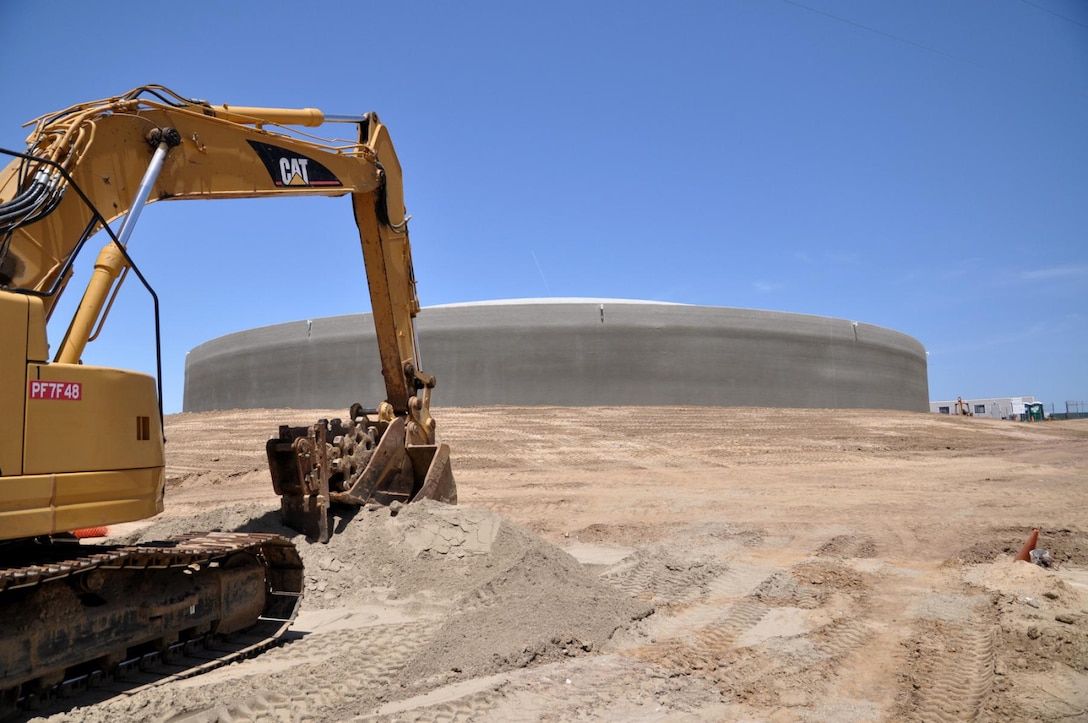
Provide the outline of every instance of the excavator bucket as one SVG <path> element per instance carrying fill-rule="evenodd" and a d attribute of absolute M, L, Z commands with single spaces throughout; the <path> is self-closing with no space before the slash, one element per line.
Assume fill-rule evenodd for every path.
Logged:
<path fill-rule="evenodd" d="M 452 472 L 449 446 L 445 444 L 435 445 L 409 445 L 407 449 L 413 464 L 413 468 L 425 470 L 422 486 L 416 493 L 412 501 L 423 499 L 431 499 L 456 505 L 457 499 L 456 487 Z"/>
<path fill-rule="evenodd" d="M 266 448 L 274 489 L 281 498 L 281 515 L 285 524 L 322 543 L 330 538 L 329 519 L 333 506 L 358 507 L 369 504 L 411 503 L 425 498 L 456 505 L 457 497 L 448 444 L 413 444 L 408 439 L 405 418 L 399 417 L 386 421 L 365 410 L 352 409 L 353 419 L 345 423 L 341 419 L 321 420 L 307 427 L 280 426 L 278 437 L 268 440 Z"/>

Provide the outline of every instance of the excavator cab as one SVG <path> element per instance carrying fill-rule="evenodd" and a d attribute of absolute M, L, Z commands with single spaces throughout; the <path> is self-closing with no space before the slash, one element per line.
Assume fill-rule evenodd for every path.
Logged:
<path fill-rule="evenodd" d="M 13 283 L 34 258 L 9 252 L 20 231 L 48 217 L 37 209 L 58 205 L 63 194 L 104 223 L 67 175 L 48 162 L 29 174 L 32 157 L 7 151 L 1 153 L 13 159 L 6 172 L 16 169 L 35 179 L 20 192 L 11 192 L 11 175 L 0 194 L 0 266 L 6 269 L 0 282 L 0 427 L 0 540 L 30 538 L 149 518 L 163 511 L 165 463 L 159 390 L 154 377 L 139 372 L 86 365 L 75 358 L 50 358 L 46 330 L 47 319 L 68 278 L 73 258 L 93 231 L 89 226 L 76 240 L 50 285 L 33 288 Z M 113 254 L 124 260 L 112 236 L 100 259 Z"/>

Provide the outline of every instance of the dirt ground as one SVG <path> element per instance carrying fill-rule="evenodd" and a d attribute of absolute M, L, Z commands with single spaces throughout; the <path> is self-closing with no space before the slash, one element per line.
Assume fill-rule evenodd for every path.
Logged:
<path fill-rule="evenodd" d="M 1088 720 L 1088 421 L 1028 423 L 895 412 L 714 408 L 486 408 L 435 410 L 442 439 L 451 445 L 460 501 L 456 508 L 433 503 L 360 512 L 324 547 L 296 537 L 307 566 L 307 595 L 291 641 L 258 657 L 187 680 L 54 715 L 52 721 L 431 721 L 683 721 Z M 283 423 L 303 424 L 338 412 L 248 411 L 168 416 L 168 511 L 147 526 L 123 525 L 114 534 L 153 539 L 193 528 L 283 531 L 263 458 L 264 441 Z M 1012 559 L 1035 526 L 1053 561 L 1049 569 Z"/>

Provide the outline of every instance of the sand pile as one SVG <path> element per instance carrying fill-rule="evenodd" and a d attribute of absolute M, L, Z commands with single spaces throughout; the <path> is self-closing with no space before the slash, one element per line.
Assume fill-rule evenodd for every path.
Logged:
<path fill-rule="evenodd" d="M 1009 559 L 1001 559 L 991 563 L 977 565 L 968 570 L 964 578 L 966 582 L 989 590 L 1026 599 L 1037 599 L 1041 597 L 1054 601 L 1060 601 L 1070 607 L 1080 607 L 1084 602 L 1082 595 L 1074 588 L 1064 582 L 1058 572 L 1025 562 Z"/>
<path fill-rule="evenodd" d="M 337 519 L 333 537 L 327 545 L 311 543 L 279 523 L 278 509 L 263 505 L 238 505 L 152 525 L 131 538 L 131 542 L 154 540 L 191 531 L 227 530 L 273 532 L 293 538 L 306 564 L 306 591 L 302 610 L 345 610 L 378 604 L 394 606 L 427 623 L 428 635 L 396 675 L 400 681 L 411 682 L 412 694 L 419 694 L 421 683 L 426 687 L 585 654 L 606 648 L 615 632 L 650 614 L 653 609 L 599 579 L 564 551 L 488 510 L 426 502 L 395 508 L 360 509 L 349 519 Z M 339 660 L 336 665 L 351 668 L 351 660 Z"/>

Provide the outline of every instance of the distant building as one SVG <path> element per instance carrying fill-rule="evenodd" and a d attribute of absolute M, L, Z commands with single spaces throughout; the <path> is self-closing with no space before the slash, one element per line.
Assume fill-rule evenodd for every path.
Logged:
<path fill-rule="evenodd" d="M 963 398 L 958 400 L 944 401 L 930 401 L 930 409 L 931 413 L 948 414 L 954 414 L 961 413 L 956 405 L 962 404 L 964 409 L 974 416 L 982 416 L 1000 419 L 1020 419 L 1026 414 L 1025 405 L 1033 404 L 1037 401 L 1035 397 L 1029 396 L 990 398 Z"/>
<path fill-rule="evenodd" d="M 611 299 L 523 299 L 428 307 L 418 316 L 417 327 L 427 371 L 438 379 L 433 402 L 444 406 L 528 405 L 571 406 L 654 405 L 745 406 L 836 409 L 889 409 L 924 412 L 929 398 L 926 353 L 920 341 L 899 332 L 849 320 L 781 312 Z M 366 314 L 305 320 L 239 332 L 203 343 L 186 356 L 184 411 L 257 408 L 335 409 L 355 401 L 374 406 L 386 396 L 372 317 Z"/>

